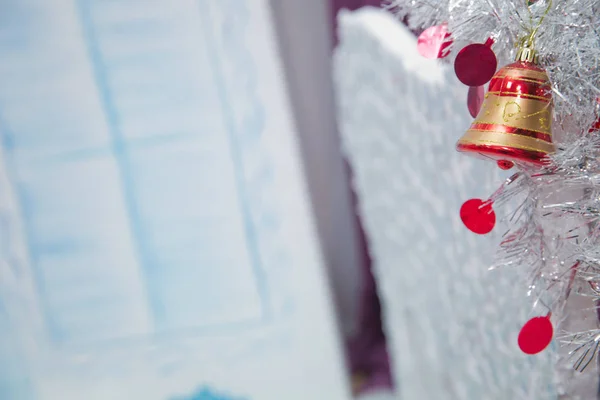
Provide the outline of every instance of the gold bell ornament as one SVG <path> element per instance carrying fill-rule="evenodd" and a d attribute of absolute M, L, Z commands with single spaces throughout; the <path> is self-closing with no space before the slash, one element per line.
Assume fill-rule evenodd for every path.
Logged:
<path fill-rule="evenodd" d="M 547 155 L 556 151 L 552 139 L 552 132 L 551 128 L 553 113 L 551 86 L 546 72 L 538 66 L 538 56 L 535 50 L 524 41 L 517 54 L 516 61 L 498 70 L 493 76 L 479 112 L 469 129 L 456 144 L 458 151 L 511 164 L 517 162 L 539 165 L 544 164 Z"/>

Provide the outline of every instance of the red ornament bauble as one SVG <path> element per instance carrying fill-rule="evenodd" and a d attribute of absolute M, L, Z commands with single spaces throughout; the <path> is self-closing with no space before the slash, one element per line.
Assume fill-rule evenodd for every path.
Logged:
<path fill-rule="evenodd" d="M 548 316 L 539 316 L 531 319 L 522 327 L 518 337 L 518 344 L 520 348 L 525 354 L 533 355 L 542 351 L 551 343 L 553 336 L 553 326 Z"/>
<path fill-rule="evenodd" d="M 496 216 L 492 206 L 492 201 L 487 201 L 485 202 L 480 199 L 470 199 L 463 204 L 460 210 L 460 217 L 465 226 L 474 233 L 483 235 L 488 233 L 493 230 L 496 222 Z"/>
<path fill-rule="evenodd" d="M 484 44 L 471 44 L 460 50 L 455 60 L 454 66 L 455 72 L 459 80 L 464 84 L 468 86 L 480 86 L 490 81 L 496 71 L 497 65 L 497 59 L 491 47 L 493 41 L 489 40 Z"/>
<path fill-rule="evenodd" d="M 453 41 L 450 38 L 450 34 L 447 30 L 447 24 L 442 24 L 428 28 L 422 32 L 418 39 L 417 46 L 418 51 L 423 57 L 433 59 L 446 57 L 449 53 L 449 47 Z"/>
<path fill-rule="evenodd" d="M 545 165 L 548 161 L 547 154 L 553 153 L 555 149 L 552 139 L 551 125 L 553 116 L 551 86 L 547 73 L 536 64 L 538 58 L 532 49 L 524 47 L 520 51 L 516 62 L 499 69 L 492 79 L 479 113 L 468 130 L 457 143 L 457 150 L 485 159 L 502 160 L 538 165 Z"/>

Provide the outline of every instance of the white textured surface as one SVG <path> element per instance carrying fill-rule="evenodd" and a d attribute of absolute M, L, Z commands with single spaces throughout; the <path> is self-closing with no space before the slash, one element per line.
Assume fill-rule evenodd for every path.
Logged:
<path fill-rule="evenodd" d="M 368 393 L 358 396 L 356 400 L 396 400 L 396 397 L 393 392 L 387 391 L 376 391 Z"/>
<path fill-rule="evenodd" d="M 495 245 L 494 235 L 483 237 L 473 235 L 462 226 L 458 213 L 461 203 L 470 198 L 488 196 L 502 180 L 494 164 L 472 159 L 456 152 L 453 145 L 470 123 L 466 105 L 466 88 L 458 83 L 451 69 L 418 57 L 415 50 L 416 39 L 387 13 L 374 9 L 364 9 L 353 13 L 342 13 L 340 17 L 341 44 L 336 54 L 335 73 L 338 88 L 340 123 L 345 148 L 353 169 L 355 182 L 360 198 L 360 212 L 365 223 L 383 305 L 385 327 L 389 340 L 398 396 L 401 400 L 434 399 L 505 400 L 554 398 L 552 361 L 553 349 L 534 357 L 524 356 L 517 347 L 516 338 L 520 327 L 530 316 L 530 303 L 515 270 L 488 271 Z"/>

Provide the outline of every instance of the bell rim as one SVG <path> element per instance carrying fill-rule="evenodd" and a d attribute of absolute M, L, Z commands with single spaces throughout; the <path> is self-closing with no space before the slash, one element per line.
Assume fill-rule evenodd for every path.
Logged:
<path fill-rule="evenodd" d="M 550 161 L 548 157 L 549 153 L 541 151 L 529 149 L 522 149 L 518 148 L 492 144 L 482 144 L 466 143 L 459 141 L 456 145 L 456 150 L 476 157 L 489 160 L 492 159 L 496 161 L 503 160 L 512 161 L 518 163 L 525 163 L 530 165 L 543 166 L 548 165 Z"/>

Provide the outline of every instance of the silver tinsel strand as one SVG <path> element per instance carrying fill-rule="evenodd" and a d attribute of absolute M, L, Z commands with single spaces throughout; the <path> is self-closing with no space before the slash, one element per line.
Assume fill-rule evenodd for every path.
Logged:
<path fill-rule="evenodd" d="M 553 136 L 557 149 L 549 165 L 539 169 L 517 164 L 517 171 L 490 198 L 496 211 L 504 214 L 503 220 L 508 225 L 492 267 L 517 267 L 526 270 L 531 290 L 523 296 L 531 295 L 532 303 L 551 313 L 559 342 L 567 349 L 567 356 L 559 358 L 556 371 L 589 371 L 598 362 L 600 345 L 600 233 L 600 131 L 590 129 L 599 117 L 597 100 L 600 95 L 600 0 L 539 0 L 531 4 L 526 0 L 391 0 L 387 6 L 401 19 L 408 21 L 409 27 L 417 31 L 446 22 L 453 41 L 453 55 L 468 43 L 483 43 L 490 37 L 495 40 L 493 47 L 500 67 L 513 61 L 519 40 L 538 27 L 533 45 L 540 55 L 540 64 L 548 73 L 552 85 L 554 108 Z M 572 398 L 574 374 L 558 374 L 558 381 L 561 398 Z M 570 328 L 574 319 L 594 319 L 597 328 L 580 331 Z M 568 301 L 576 297 L 584 297 L 589 300 L 590 308 L 573 310 Z"/>

